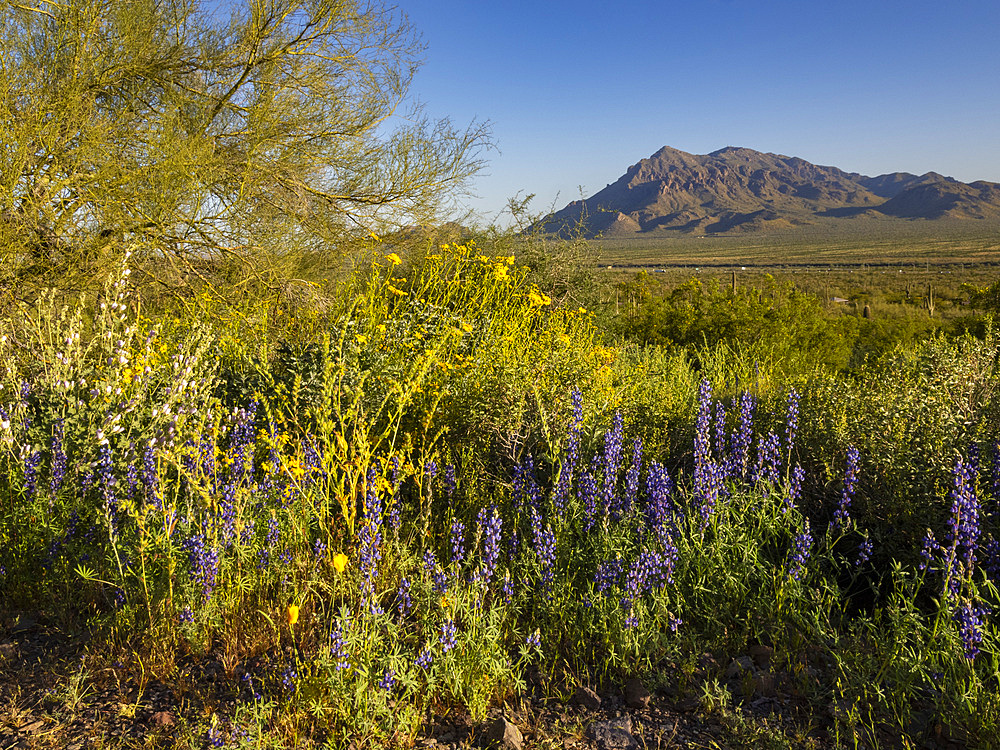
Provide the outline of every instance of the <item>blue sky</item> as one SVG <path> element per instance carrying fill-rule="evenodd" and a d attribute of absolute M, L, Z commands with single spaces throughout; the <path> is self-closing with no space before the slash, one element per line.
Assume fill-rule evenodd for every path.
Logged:
<path fill-rule="evenodd" d="M 400 0 L 399 7 L 422 34 L 428 49 L 411 91 L 433 117 L 448 116 L 457 124 L 489 119 L 499 150 L 489 153 L 489 168 L 476 179 L 468 206 L 489 220 L 519 191 L 538 195 L 532 208 L 542 210 L 597 191 L 664 145 L 702 154 L 729 145 L 776 152 L 871 175 L 892 171 L 935 171 L 963 180 L 1000 181 L 1000 7 L 998 0 L 950 1 L 697 0 L 649 2 Z"/>

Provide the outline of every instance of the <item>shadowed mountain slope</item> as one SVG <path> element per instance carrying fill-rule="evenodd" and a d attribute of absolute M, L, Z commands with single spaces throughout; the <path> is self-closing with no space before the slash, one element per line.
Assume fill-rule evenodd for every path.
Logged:
<path fill-rule="evenodd" d="M 541 230 L 560 233 L 577 230 L 585 236 L 622 236 L 676 232 L 698 234 L 752 232 L 862 217 L 888 220 L 956 218 L 1000 218 L 1000 184 L 983 182 L 966 184 L 933 172 L 920 176 L 902 172 L 871 177 L 826 166 L 815 165 L 802 159 L 730 146 L 706 155 L 695 155 L 666 147 L 629 168 L 622 177 L 588 199 L 575 201 L 541 221 Z"/>

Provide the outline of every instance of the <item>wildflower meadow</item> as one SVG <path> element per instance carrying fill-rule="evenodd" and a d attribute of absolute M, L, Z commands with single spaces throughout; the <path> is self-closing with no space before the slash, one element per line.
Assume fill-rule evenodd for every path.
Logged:
<path fill-rule="evenodd" d="M 941 731 L 965 747 L 989 747 L 1000 721 L 997 577 L 1000 573 L 1000 437 L 996 427 L 999 341 L 988 325 L 983 335 L 930 336 L 849 374 L 824 368 L 786 370 L 765 352 L 721 343 L 699 347 L 639 346 L 615 338 L 594 312 L 557 296 L 507 245 L 485 241 L 434 245 L 412 252 L 374 241 L 338 282 L 308 281 L 308 301 L 226 303 L 208 294 L 150 305 L 132 275 L 141 258 L 123 252 L 99 295 L 42 295 L 7 318 L 0 344 L 0 605 L 5 613 L 28 613 L 66 632 L 87 632 L 93 645 L 76 672 L 90 679 L 104 667 L 146 685 L 178 683 L 182 664 L 217 658 L 231 709 L 189 720 L 178 742 L 195 747 L 410 746 L 433 711 L 447 706 L 479 721 L 510 697 L 531 692 L 563 700 L 579 685 L 616 685 L 636 676 L 678 694 L 735 705 L 763 688 L 747 677 L 741 689 L 721 684 L 706 661 L 726 665 L 755 647 L 771 650 L 769 680 L 828 720 L 831 747 L 911 746 Z"/>

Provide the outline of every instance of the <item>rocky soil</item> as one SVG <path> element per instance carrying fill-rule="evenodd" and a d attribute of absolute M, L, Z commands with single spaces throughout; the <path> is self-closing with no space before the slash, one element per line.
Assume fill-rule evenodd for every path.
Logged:
<path fill-rule="evenodd" d="M 758 646 L 722 664 L 714 655 L 703 654 L 692 671 L 667 668 L 652 680 L 631 679 L 620 684 L 543 689 L 536 678 L 533 689 L 494 708 L 484 721 L 475 722 L 461 710 L 441 706 L 433 713 L 418 738 L 405 738 L 402 743 L 439 750 L 479 747 L 626 750 L 633 748 L 800 748 L 821 749 L 855 745 L 851 739 L 835 732 L 836 705 L 819 710 L 824 665 L 821 660 L 795 666 L 776 664 L 770 647 Z M 153 680 L 90 653 L 86 639 L 69 636 L 24 614 L 0 626 L 0 750 L 19 748 L 155 748 L 211 746 L 209 717 L 232 717 L 238 700 L 219 657 L 213 656 L 178 664 L 170 684 Z M 906 740 L 887 731 L 876 736 L 880 747 L 918 747 L 933 750 L 959 750 L 964 745 L 950 738 L 940 723 L 929 719 L 915 723 Z M 239 747 L 238 738 L 219 733 L 216 746 Z M 301 741 L 299 747 L 313 746 L 313 741 Z"/>

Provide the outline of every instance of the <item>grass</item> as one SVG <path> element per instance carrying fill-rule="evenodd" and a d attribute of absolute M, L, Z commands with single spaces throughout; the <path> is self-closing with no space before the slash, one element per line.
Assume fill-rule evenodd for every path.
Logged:
<path fill-rule="evenodd" d="M 906 268 L 937 266 L 992 265 L 997 262 L 997 252 L 1000 248 L 995 225 L 985 222 L 925 222 L 900 220 L 888 228 L 882 223 L 859 222 L 850 229 L 839 227 L 799 227 L 792 230 L 729 236 L 666 236 L 593 240 L 587 243 L 596 264 L 627 268 L 751 266 L 769 268 L 851 266 L 892 266 Z"/>

